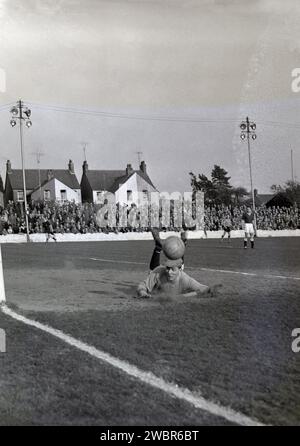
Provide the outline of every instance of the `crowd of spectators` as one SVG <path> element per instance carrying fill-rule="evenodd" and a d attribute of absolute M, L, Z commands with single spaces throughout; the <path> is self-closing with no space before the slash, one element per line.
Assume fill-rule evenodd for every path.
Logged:
<path fill-rule="evenodd" d="M 60 203 L 47 202 L 43 203 L 29 203 L 28 210 L 28 220 L 30 233 L 44 233 L 49 225 L 45 222 L 49 222 L 54 232 L 63 234 L 66 233 L 81 234 L 101 232 L 111 232 L 148 231 L 150 225 L 144 224 L 122 227 L 118 223 L 119 217 L 117 213 L 117 221 L 113 226 L 109 224 L 98 226 L 96 216 L 98 207 L 90 203 L 80 204 L 76 204 L 72 202 Z M 258 229 L 270 230 L 293 229 L 300 229 L 300 209 L 296 207 L 272 207 L 258 206 L 256 216 Z M 229 217 L 232 223 L 232 230 L 242 229 L 242 216 L 247 206 L 221 206 L 206 206 L 204 218 L 205 228 L 206 231 L 214 231 L 221 230 L 225 219 Z M 24 211 L 21 203 L 15 203 L 11 202 L 4 208 L 0 208 L 0 235 L 26 233 L 26 227 Z M 180 230 L 183 228 L 172 225 L 172 216 L 168 227 L 162 225 L 162 230 Z M 130 209 L 126 209 L 128 214 Z"/>
<path fill-rule="evenodd" d="M 264 205 L 256 208 L 256 214 L 257 228 L 263 230 L 300 229 L 300 209 L 296 207 L 267 207 Z M 239 206 L 214 206 L 205 208 L 205 229 L 211 231 L 222 230 L 223 222 L 226 217 L 229 217 L 232 223 L 232 229 L 237 230 L 242 229 L 242 217 L 247 208 L 243 205 Z"/>

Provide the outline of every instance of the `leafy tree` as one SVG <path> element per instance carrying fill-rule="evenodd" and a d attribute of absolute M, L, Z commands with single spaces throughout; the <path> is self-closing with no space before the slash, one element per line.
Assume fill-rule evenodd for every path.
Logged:
<path fill-rule="evenodd" d="M 194 173 L 190 172 L 191 180 L 191 184 L 193 192 L 197 191 L 201 191 L 204 192 L 205 202 L 209 203 L 213 201 L 215 197 L 215 188 L 211 180 L 210 180 L 203 174 L 199 174 L 197 178 Z"/>
<path fill-rule="evenodd" d="M 229 181 L 231 177 L 227 176 L 228 172 L 224 169 L 217 165 L 214 165 L 214 167 L 211 173 L 212 182 L 215 187 L 224 187 L 231 188 Z"/>
<path fill-rule="evenodd" d="M 199 174 L 197 178 L 193 172 L 190 172 L 191 180 L 191 185 L 194 191 L 200 190 L 204 192 L 205 196 L 205 204 L 230 204 L 231 202 L 232 187 L 229 182 L 230 178 L 227 171 L 219 166 L 214 164 L 211 174 L 211 180 L 203 174 Z"/>
<path fill-rule="evenodd" d="M 285 191 L 287 198 L 294 204 L 298 204 L 296 205 L 300 206 L 300 182 L 287 181 L 285 185 Z"/>
<path fill-rule="evenodd" d="M 243 203 L 244 199 L 249 196 L 249 192 L 243 187 L 235 187 L 237 188 L 232 188 L 232 195 L 234 195 L 235 204 L 239 205 Z"/>
<path fill-rule="evenodd" d="M 273 184 L 270 188 L 271 192 L 275 194 L 282 192 L 284 192 L 284 191 L 283 187 L 279 185 Z"/>

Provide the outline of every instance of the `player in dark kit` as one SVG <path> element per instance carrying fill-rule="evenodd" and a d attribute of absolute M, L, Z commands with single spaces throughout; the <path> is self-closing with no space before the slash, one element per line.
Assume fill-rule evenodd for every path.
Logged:
<path fill-rule="evenodd" d="M 251 246 L 251 248 L 254 248 L 254 235 L 255 231 L 254 227 L 255 219 L 255 214 L 252 210 L 251 207 L 247 207 L 247 211 L 243 214 L 242 219 L 244 229 L 245 233 L 244 244 L 244 249 L 247 249 L 247 246 L 248 238 L 250 238 Z"/>
<path fill-rule="evenodd" d="M 228 236 L 228 242 L 230 239 L 232 226 L 232 222 L 230 217 L 231 216 L 227 215 L 222 222 L 223 233 L 221 237 L 221 240 L 223 240 L 227 232 Z"/>
<path fill-rule="evenodd" d="M 46 238 L 46 243 L 48 242 L 50 237 L 54 239 L 55 242 L 57 242 L 54 231 L 53 226 L 46 218 L 43 223 L 44 228 L 47 235 Z"/>

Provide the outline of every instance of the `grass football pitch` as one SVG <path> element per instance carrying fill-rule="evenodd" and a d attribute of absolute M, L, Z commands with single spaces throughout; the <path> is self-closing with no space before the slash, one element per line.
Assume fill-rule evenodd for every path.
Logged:
<path fill-rule="evenodd" d="M 285 425 L 300 424 L 300 354 L 292 351 L 292 330 L 300 326 L 300 240 L 296 238 L 268 238 L 256 240 L 255 250 L 244 250 L 241 239 L 221 242 L 217 240 L 189 240 L 185 258 L 185 271 L 205 285 L 222 284 L 219 296 L 209 299 L 158 297 L 150 299 L 134 299 L 136 284 L 146 277 L 153 246 L 153 242 L 103 242 L 3 244 L 2 249 L 7 306 L 20 315 L 61 331 L 144 372 L 150 372 L 167 383 L 186 389 L 195 395 L 265 424 Z M 0 312 L 0 328 L 6 332 L 6 353 L 0 353 L 0 425 L 198 425 L 222 425 L 235 423 L 152 386 L 52 336 Z"/>

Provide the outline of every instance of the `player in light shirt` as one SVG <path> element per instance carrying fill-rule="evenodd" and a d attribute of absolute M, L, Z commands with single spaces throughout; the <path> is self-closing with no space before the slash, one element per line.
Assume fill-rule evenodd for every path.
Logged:
<path fill-rule="evenodd" d="M 221 285 L 216 285 L 212 287 L 207 286 L 200 283 L 191 277 L 183 271 L 183 258 L 174 260 L 166 259 L 163 265 L 160 265 L 160 254 L 162 250 L 162 243 L 159 237 L 158 231 L 151 231 L 155 241 L 155 248 L 151 259 L 150 266 L 151 270 L 146 279 L 139 284 L 137 290 L 137 297 L 148 298 L 157 293 L 163 293 L 169 295 L 179 295 L 205 297 L 214 297 Z M 186 243 L 186 235 L 182 233 L 181 237 Z"/>

